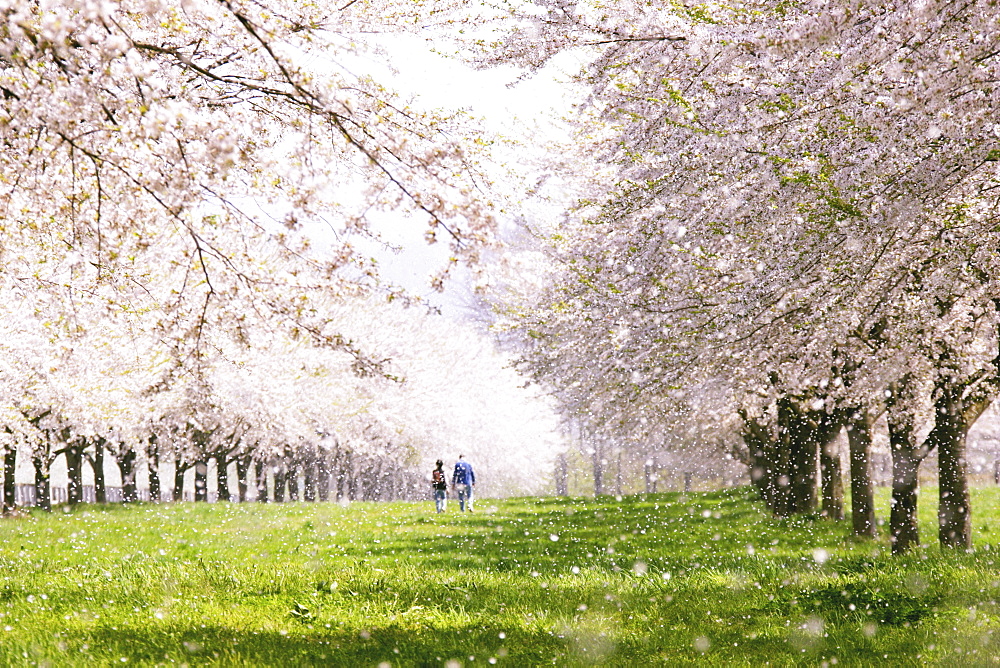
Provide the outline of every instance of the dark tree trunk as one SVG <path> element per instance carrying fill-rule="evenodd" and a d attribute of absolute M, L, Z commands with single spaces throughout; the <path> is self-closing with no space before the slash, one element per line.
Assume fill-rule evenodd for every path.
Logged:
<path fill-rule="evenodd" d="M 816 427 L 812 416 L 801 411 L 793 399 L 783 399 L 778 402 L 778 416 L 781 433 L 782 449 L 788 452 L 789 459 L 788 480 L 788 499 L 787 514 L 805 514 L 815 512 L 817 505 L 818 443 L 816 437 Z"/>
<path fill-rule="evenodd" d="M 378 501 L 381 487 L 381 479 L 378 473 L 378 468 L 370 457 L 365 459 L 364 471 L 362 479 L 365 485 L 365 492 L 362 498 L 367 501 Z"/>
<path fill-rule="evenodd" d="M 409 480 L 404 468 L 402 464 L 394 477 L 395 482 L 394 487 L 394 498 L 400 500 L 405 500 L 409 484 Z"/>
<path fill-rule="evenodd" d="M 839 520 L 844 519 L 844 489 L 841 465 L 840 446 L 837 437 L 840 431 L 833 431 L 833 437 L 829 438 L 820 447 L 820 467 L 822 486 L 822 498 L 821 515 L 830 519 Z"/>
<path fill-rule="evenodd" d="M 379 478 L 380 482 L 378 499 L 382 501 L 391 501 L 395 500 L 396 479 L 396 466 L 392 464 L 390 470 L 383 472 Z"/>
<path fill-rule="evenodd" d="M 178 502 L 183 501 L 184 480 L 187 468 L 190 468 L 178 457 L 175 458 L 174 479 L 172 494 L 173 501 Z"/>
<path fill-rule="evenodd" d="M 311 457 L 302 465 L 303 483 L 303 500 L 307 502 L 316 502 L 316 469 L 315 460 Z"/>
<path fill-rule="evenodd" d="M 556 463 L 555 475 L 556 495 L 563 497 L 568 496 L 568 462 L 566 453 L 559 453 Z"/>
<path fill-rule="evenodd" d="M 51 511 L 51 496 L 49 464 L 44 458 L 36 457 L 32 459 L 35 470 L 35 478 L 36 506 L 46 511 Z"/>
<path fill-rule="evenodd" d="M 285 501 L 286 479 L 287 478 L 286 471 L 283 464 L 273 467 L 273 497 L 275 503 L 282 503 Z"/>
<path fill-rule="evenodd" d="M 384 474 L 379 473 L 375 464 L 371 467 L 372 493 L 371 500 L 376 501 L 382 501 L 387 499 L 388 495 L 388 491 L 390 484 L 389 478 Z"/>
<path fill-rule="evenodd" d="M 408 485 L 408 480 L 402 464 L 394 475 L 393 498 L 397 500 L 404 500 L 406 497 L 406 492 Z"/>
<path fill-rule="evenodd" d="M 217 484 L 217 501 L 222 502 L 229 502 L 231 497 L 229 486 L 228 468 L 229 462 L 224 455 L 215 457 L 216 464 Z"/>
<path fill-rule="evenodd" d="M 208 498 L 208 466 L 207 461 L 198 461 L 194 463 L 194 498 L 195 502 L 207 502 Z"/>
<path fill-rule="evenodd" d="M 300 470 L 298 464 L 293 464 L 288 467 L 286 473 L 287 497 L 290 502 L 297 502 L 300 498 L 299 482 Z"/>
<path fill-rule="evenodd" d="M 746 412 L 740 411 L 743 422 L 742 436 L 748 452 L 746 457 L 751 483 L 757 491 L 765 505 L 776 515 L 786 515 L 787 503 L 787 468 L 784 464 L 782 450 L 779 442 L 772 438 L 765 427 L 755 418 L 750 417 Z"/>
<path fill-rule="evenodd" d="M 147 464 L 147 470 L 149 486 L 149 493 L 150 501 L 157 503 L 161 501 L 161 484 L 159 472 L 159 465 L 160 461 L 159 454 L 159 449 L 156 437 L 154 435 L 150 437 L 150 443 L 149 458 Z"/>
<path fill-rule="evenodd" d="M 391 500 L 391 490 L 392 484 L 390 475 L 385 472 L 380 473 L 374 465 L 372 472 L 375 483 L 373 491 L 373 500 L 378 501 L 382 501 Z"/>
<path fill-rule="evenodd" d="M 971 507 L 967 477 L 968 467 L 966 455 L 966 432 L 964 426 L 953 424 L 946 434 L 941 434 L 942 438 L 938 443 L 939 479 L 939 508 L 938 512 L 939 540 L 942 547 L 961 548 L 967 549 L 971 547 Z"/>
<path fill-rule="evenodd" d="M 892 554 L 902 554 L 919 545 L 919 533 L 917 521 L 917 504 L 918 470 L 921 459 L 912 441 L 914 437 L 912 425 L 905 420 L 894 420 L 890 414 L 889 423 L 889 436 L 893 467 L 893 477 L 890 519 Z"/>
<path fill-rule="evenodd" d="M 791 486 L 791 451 L 783 445 L 781 437 L 774 442 L 766 453 L 771 476 L 770 481 L 772 502 L 771 507 L 773 513 L 780 517 L 786 517 L 792 515 L 793 509 Z"/>
<path fill-rule="evenodd" d="M 3 512 L 10 512 L 15 508 L 16 502 L 16 477 L 15 477 L 17 457 L 17 448 L 11 444 L 5 451 L 3 459 L 4 470 L 3 475 Z"/>
<path fill-rule="evenodd" d="M 366 501 L 372 500 L 372 495 L 374 487 L 374 483 L 370 480 L 368 467 L 366 461 L 362 461 L 359 465 L 353 479 L 356 489 L 357 500 Z"/>
<path fill-rule="evenodd" d="M 343 462 L 345 458 L 345 452 L 338 448 L 332 454 L 330 463 L 331 473 L 332 494 L 335 501 L 340 501 L 344 499 L 345 490 L 344 485 L 343 466 Z"/>
<path fill-rule="evenodd" d="M 355 488 L 353 464 L 353 456 L 351 452 L 347 450 L 340 459 L 338 471 L 338 500 L 354 500 L 355 496 Z"/>
<path fill-rule="evenodd" d="M 117 463 L 120 471 L 122 483 L 122 501 L 125 503 L 132 503 L 138 501 L 138 497 L 136 481 L 136 473 L 135 469 L 136 453 L 134 449 L 129 448 L 122 454 Z"/>
<path fill-rule="evenodd" d="M 346 467 L 338 468 L 337 479 L 336 477 L 337 499 L 339 501 L 348 500 L 351 498 L 350 493 L 350 485 L 347 472 L 346 471 Z"/>
<path fill-rule="evenodd" d="M 927 437 L 925 451 L 938 448 L 939 476 L 939 500 L 938 517 L 939 541 L 942 548 L 970 549 L 972 544 L 971 531 L 971 506 L 968 482 L 968 465 L 966 451 L 968 430 L 989 406 L 996 394 L 1000 373 L 999 368 L 992 376 L 982 376 L 977 374 L 963 382 L 956 382 L 954 376 L 946 372 L 942 373 L 936 388 L 935 411 L 935 423 Z M 1000 366 L 1000 357 L 994 362 Z"/>
<path fill-rule="evenodd" d="M 870 467 L 870 452 L 872 441 L 872 421 L 866 416 L 852 419 L 847 428 L 847 433 L 850 451 L 852 528 L 854 535 L 861 537 L 875 537 L 877 533 L 874 500 L 874 492 Z"/>
<path fill-rule="evenodd" d="M 355 470 L 355 466 L 354 457 L 352 452 L 348 452 L 346 460 L 347 490 L 349 500 L 354 501 L 358 500 L 360 489 L 360 472 Z"/>
<path fill-rule="evenodd" d="M 939 357 L 939 377 L 935 384 L 936 396 L 934 406 L 935 423 L 926 440 L 926 451 L 938 447 L 939 475 L 939 502 L 938 517 L 939 541 L 942 548 L 971 549 L 971 507 L 968 483 L 968 465 L 966 453 L 966 440 L 969 429 L 989 406 L 1000 391 L 1000 354 L 994 358 L 992 372 L 978 371 L 958 381 L 957 371 L 950 366 L 950 354 L 944 354 Z M 994 300 L 995 307 L 1000 313 L 1000 298 Z M 1000 343 L 1000 324 L 997 324 L 998 345 Z"/>
<path fill-rule="evenodd" d="M 255 461 L 255 478 L 256 502 L 265 503 L 268 501 L 267 476 L 267 468 L 262 460 Z"/>
<path fill-rule="evenodd" d="M 106 480 L 104 468 L 104 447 L 105 439 L 99 437 L 95 440 L 92 467 L 94 476 L 95 498 L 95 502 L 99 504 L 107 504 L 107 493 Z"/>
<path fill-rule="evenodd" d="M 359 496 L 361 501 L 373 501 L 377 482 L 373 479 L 372 472 L 368 459 L 366 457 L 359 466 L 358 472 L 355 478 L 359 487 Z"/>
<path fill-rule="evenodd" d="M 317 461 L 316 470 L 317 482 L 316 486 L 318 498 L 321 502 L 329 502 L 330 480 L 331 474 L 329 453 L 324 452 L 318 456 Z"/>
<path fill-rule="evenodd" d="M 73 506 L 83 502 L 83 463 L 84 459 L 83 450 L 85 443 L 81 443 L 77 442 L 65 449 L 64 454 L 67 470 L 67 505 Z"/>
<path fill-rule="evenodd" d="M 775 508 L 773 492 L 775 485 L 771 462 L 766 449 L 753 442 L 744 435 L 744 441 L 748 448 L 748 472 L 751 484 L 767 507 L 774 513 Z"/>
<path fill-rule="evenodd" d="M 243 503 L 247 501 L 249 484 L 248 479 L 252 461 L 250 455 L 244 455 L 236 458 L 238 498 L 238 502 Z"/>
<path fill-rule="evenodd" d="M 601 455 L 601 449 L 595 447 L 592 457 L 594 488 L 594 496 L 599 496 L 604 494 L 604 465 L 605 461 Z"/>
<path fill-rule="evenodd" d="M 966 437 L 969 427 L 983 410 L 976 410 L 972 420 L 966 421 L 965 413 L 969 408 L 961 405 L 961 398 L 955 396 L 954 388 L 943 386 L 935 403 L 935 424 L 927 438 L 929 448 L 938 447 L 939 477 L 939 503 L 938 516 L 939 542 L 942 547 L 967 549 L 971 547 L 971 507 L 968 483 L 968 465 L 966 455 Z"/>

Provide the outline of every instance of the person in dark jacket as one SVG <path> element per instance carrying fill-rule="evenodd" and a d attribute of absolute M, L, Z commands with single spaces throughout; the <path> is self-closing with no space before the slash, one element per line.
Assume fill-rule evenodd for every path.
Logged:
<path fill-rule="evenodd" d="M 443 470 L 443 460 L 436 460 L 436 467 L 432 473 L 432 487 L 434 495 L 437 513 L 443 513 L 446 511 L 447 491 L 448 484 L 445 472 Z"/>
<path fill-rule="evenodd" d="M 468 462 L 464 460 L 464 455 L 460 455 L 454 469 L 452 480 L 453 489 L 456 491 L 460 507 L 460 511 L 465 511 L 467 505 L 468 511 L 473 512 L 473 491 L 476 480 L 472 465 Z"/>

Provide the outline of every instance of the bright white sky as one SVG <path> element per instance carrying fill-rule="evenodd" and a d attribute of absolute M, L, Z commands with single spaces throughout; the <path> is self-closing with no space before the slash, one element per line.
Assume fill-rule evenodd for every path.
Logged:
<path fill-rule="evenodd" d="M 530 162 L 532 157 L 539 157 L 546 141 L 567 137 L 568 130 L 562 119 L 569 109 L 571 87 L 565 83 L 569 78 L 555 67 L 517 81 L 520 71 L 510 67 L 476 71 L 459 60 L 435 53 L 424 39 L 414 36 L 393 35 L 391 43 L 382 45 L 390 54 L 395 75 L 383 63 L 368 61 L 359 64 L 381 81 L 390 81 L 404 97 L 412 96 L 418 108 L 466 109 L 472 116 L 482 118 L 484 130 L 517 140 L 523 147 L 509 158 L 523 164 L 518 173 L 525 175 L 537 168 Z M 425 228 L 387 217 L 379 229 L 386 241 L 400 246 L 402 250 L 395 254 L 379 252 L 382 273 L 390 281 L 442 308 L 445 315 L 461 318 L 470 294 L 468 286 L 454 280 L 447 286 L 444 294 L 437 294 L 429 286 L 427 277 L 446 263 L 449 253 L 446 241 L 429 246 L 423 239 Z"/>

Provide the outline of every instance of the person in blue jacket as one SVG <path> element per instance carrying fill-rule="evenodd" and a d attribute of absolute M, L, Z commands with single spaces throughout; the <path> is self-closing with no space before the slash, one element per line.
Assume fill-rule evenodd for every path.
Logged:
<path fill-rule="evenodd" d="M 453 489 L 456 491 L 458 499 L 460 511 L 465 511 L 467 505 L 468 511 L 473 512 L 473 491 L 475 484 L 475 476 L 472 465 L 468 462 L 464 460 L 464 455 L 460 455 L 454 469 L 452 480 Z"/>

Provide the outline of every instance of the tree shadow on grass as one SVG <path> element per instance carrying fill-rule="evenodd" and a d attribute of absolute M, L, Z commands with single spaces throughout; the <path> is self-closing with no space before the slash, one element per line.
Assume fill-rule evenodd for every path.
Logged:
<path fill-rule="evenodd" d="M 706 493 L 670 493 L 624 497 L 515 499 L 506 501 L 502 515 L 489 513 L 489 500 L 479 502 L 477 514 L 432 515 L 416 521 L 428 529 L 424 535 L 387 532 L 379 544 L 341 547 L 343 556 L 366 559 L 413 557 L 429 568 L 504 571 L 564 572 L 574 567 L 619 570 L 640 567 L 663 571 L 695 568 L 710 564 L 718 568 L 741 568 L 748 556 L 766 549 L 772 563 L 797 560 L 819 547 L 842 546 L 847 539 L 847 525 L 812 519 L 779 519 L 769 515 L 747 487 Z"/>
<path fill-rule="evenodd" d="M 529 665 L 550 664 L 565 653 L 567 642 L 547 632 L 477 626 L 437 627 L 426 625 L 407 626 L 392 624 L 381 628 L 328 628 L 304 626 L 287 633 L 272 631 L 248 631 L 217 626 L 196 628 L 182 627 L 98 629 L 76 636 L 63 634 L 51 647 L 34 647 L 32 660 L 39 663 L 50 662 L 55 665 L 122 665 L 157 665 L 174 664 L 226 666 L 376 666 L 383 662 L 396 666 L 439 666 L 454 658 L 465 664 L 472 655 L 485 664 L 489 657 L 502 657 L 508 665 Z"/>

